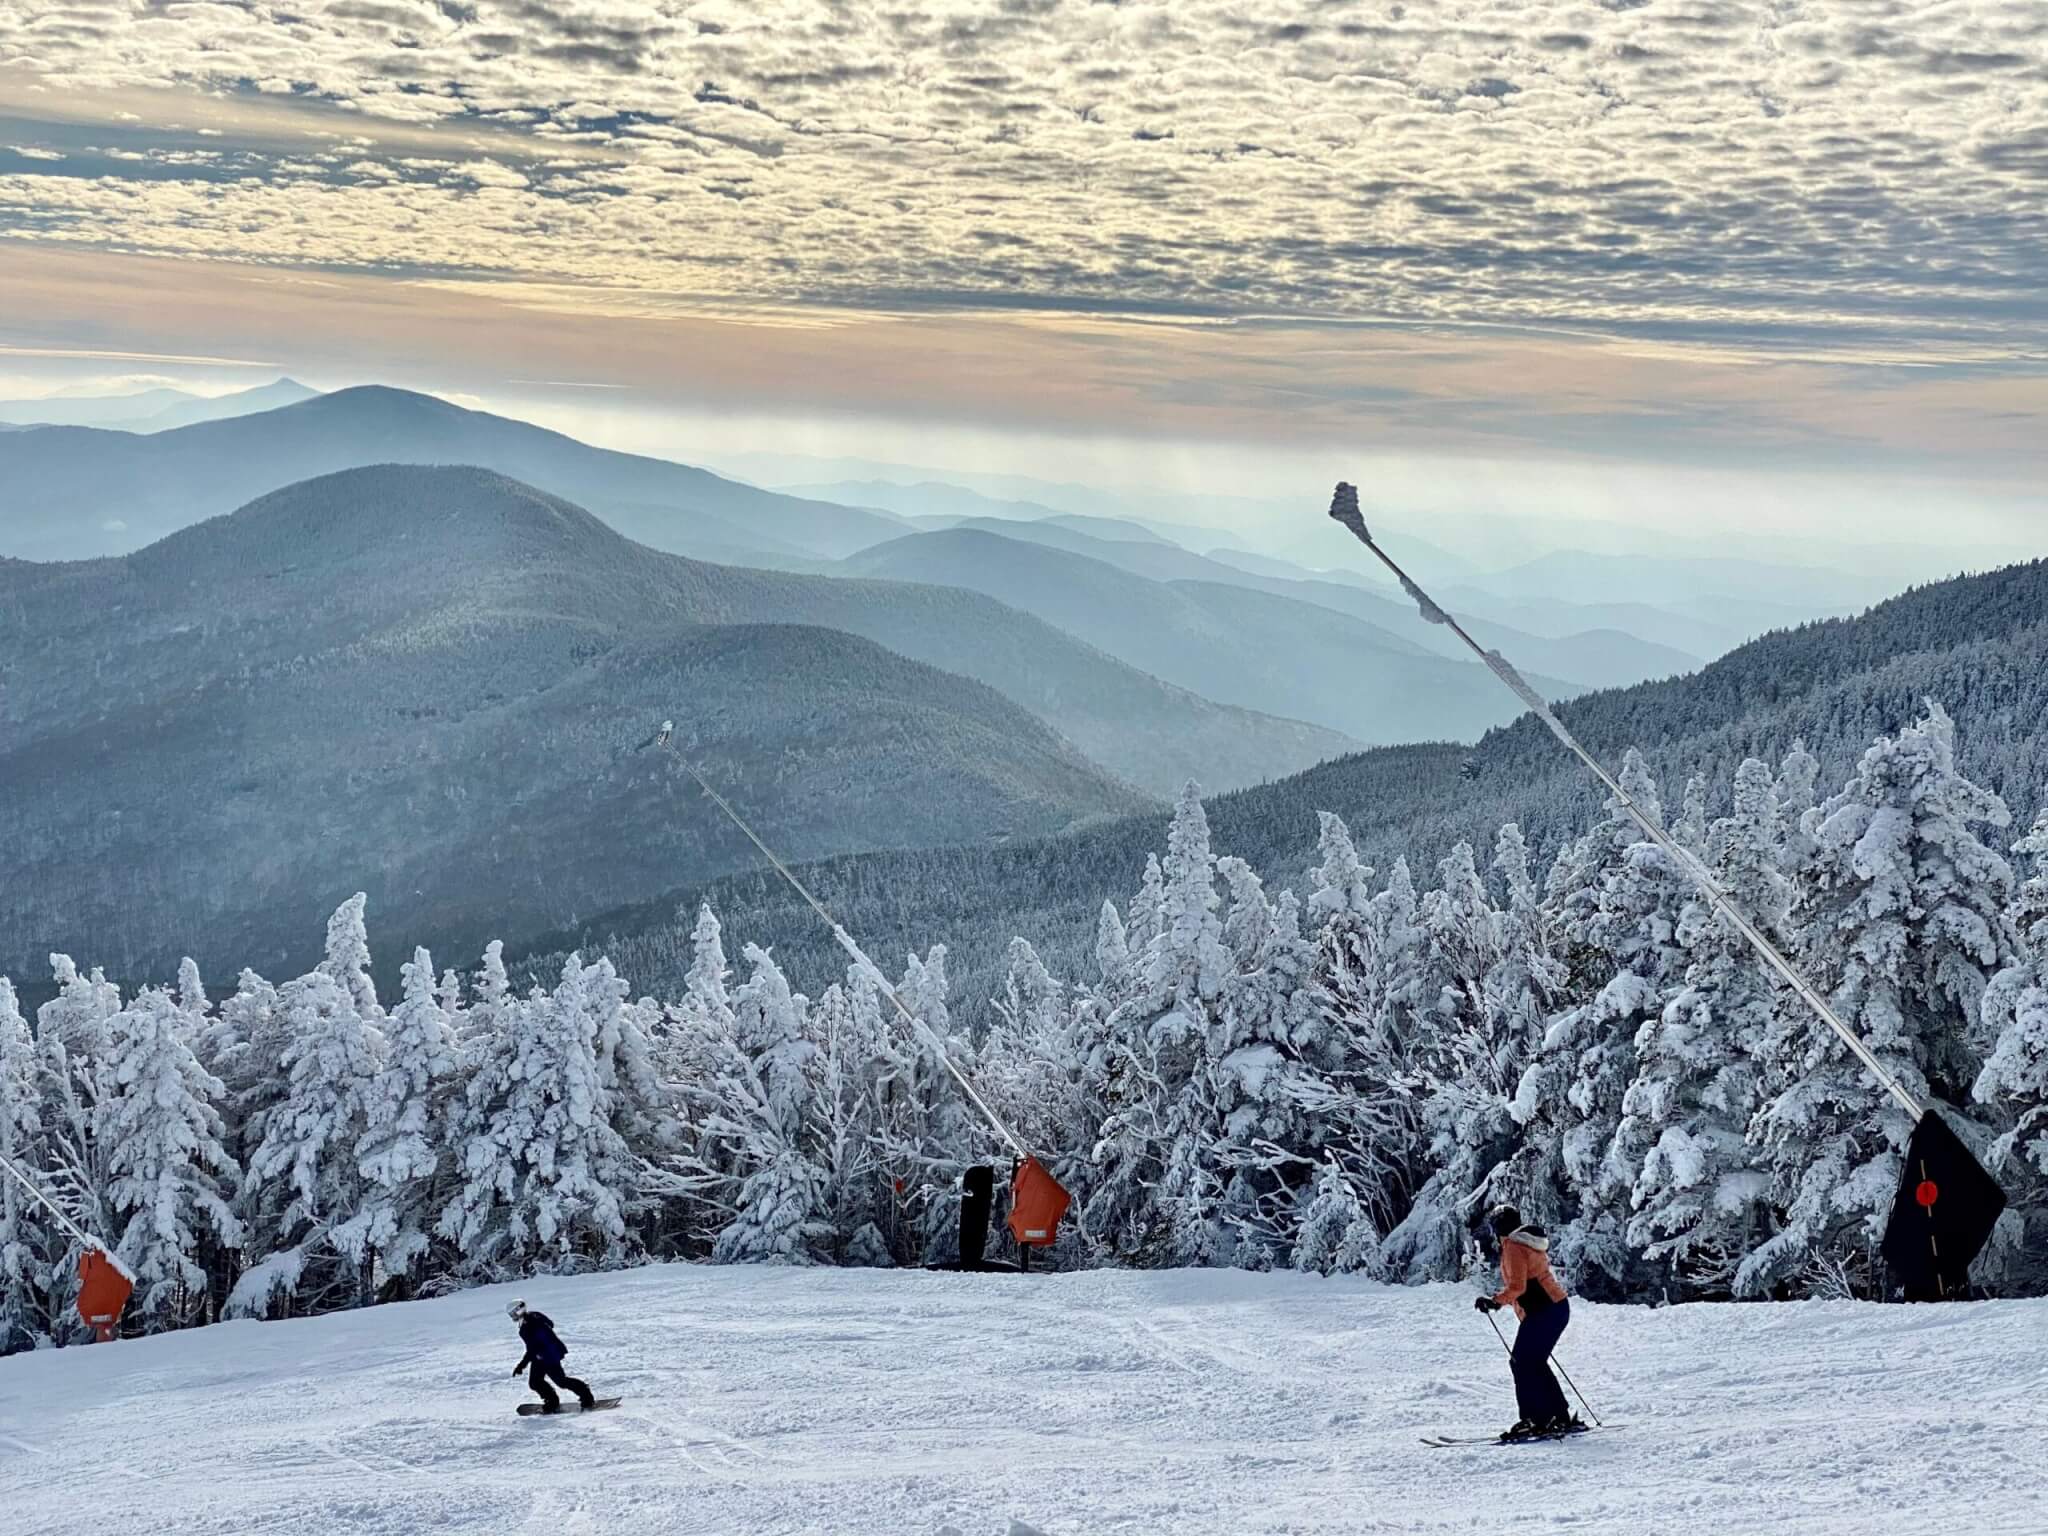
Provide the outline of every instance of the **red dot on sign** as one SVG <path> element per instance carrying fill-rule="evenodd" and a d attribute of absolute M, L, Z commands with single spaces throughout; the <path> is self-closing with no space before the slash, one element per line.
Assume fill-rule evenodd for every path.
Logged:
<path fill-rule="evenodd" d="M 1939 1192 L 1936 1183 L 1931 1180 L 1922 1180 L 1915 1189 L 1915 1199 L 1922 1208 L 1931 1208 L 1937 1201 Z"/>

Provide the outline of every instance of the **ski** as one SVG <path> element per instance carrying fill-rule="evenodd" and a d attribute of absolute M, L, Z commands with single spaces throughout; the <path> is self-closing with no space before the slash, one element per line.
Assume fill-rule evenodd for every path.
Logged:
<path fill-rule="evenodd" d="M 587 1410 L 579 1406 L 566 1404 L 561 1407 L 556 1416 L 573 1416 L 578 1413 L 617 1408 L 622 1401 L 622 1397 L 597 1398 Z M 524 1416 L 547 1415 L 548 1411 L 542 1403 L 528 1402 L 517 1405 L 517 1414 Z"/>
<path fill-rule="evenodd" d="M 1421 1443 L 1432 1448 L 1448 1448 L 1487 1445 L 1507 1446 L 1532 1443 L 1561 1441 L 1604 1430 L 1618 1429 L 1625 1426 L 1615 1424 L 1581 1426 L 1561 1433 L 1535 1434 L 1509 1439 L 1497 1434 L 1481 1436 L 1459 1437 L 1440 1435 L 1426 1435 L 1421 1437 Z"/>

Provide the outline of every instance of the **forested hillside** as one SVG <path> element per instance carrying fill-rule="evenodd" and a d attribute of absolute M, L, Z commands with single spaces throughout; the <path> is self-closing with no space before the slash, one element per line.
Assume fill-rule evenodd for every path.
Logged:
<path fill-rule="evenodd" d="M 1819 622 L 1756 640 L 1691 676 L 1580 696 L 1558 712 L 1611 765 L 1633 745 L 1668 786 L 1699 774 L 1726 794 L 1736 765 L 1752 753 L 1774 761 L 1803 739 L 1828 782 L 1842 779 L 1874 736 L 1900 728 L 1933 696 L 1956 718 L 1958 759 L 1965 773 L 2003 796 L 2024 825 L 2048 788 L 2048 745 L 2038 727 L 2048 716 L 2048 561 L 1917 588 L 1856 617 Z M 1464 746 L 1428 744 L 1375 750 L 1327 763 L 1280 782 L 1208 800 L 1219 842 L 1277 884 L 1298 882 L 1313 859 L 1319 811 L 1333 810 L 1351 822 L 1363 856 L 1383 868 L 1404 854 L 1418 870 L 1430 868 L 1461 838 L 1483 847 L 1502 823 L 1517 822 L 1539 862 L 1552 856 L 1597 807 L 1596 790 L 1532 717 Z M 1004 948 L 1013 933 L 1029 937 L 1058 968 L 1085 965 L 1100 901 L 1124 891 L 1162 835 L 1157 816 L 1028 845 L 828 861 L 808 874 L 856 929 L 893 953 L 942 937 L 949 943 L 965 1009 L 979 1006 L 998 981 Z M 658 987 L 680 974 L 679 943 L 696 900 L 708 899 L 767 943 L 806 984 L 837 961 L 804 912 L 752 872 L 593 921 L 573 941 L 607 946 L 624 967 Z"/>
<path fill-rule="evenodd" d="M 852 632 L 864 609 L 876 629 L 939 653 L 1010 643 L 1021 675 L 1058 676 L 1063 652 L 1099 677 L 1174 701 L 1159 687 L 981 598 L 727 571 L 635 547 L 583 510 L 483 471 L 385 467 L 305 483 L 116 561 L 0 567 L 0 929 L 0 963 L 18 972 L 53 948 L 89 949 L 118 976 L 158 975 L 188 952 L 210 963 L 289 964 L 340 887 L 368 886 L 382 911 L 463 944 L 535 931 L 748 859 L 738 836 L 681 793 L 674 763 L 635 749 L 669 716 L 709 773 L 780 806 L 777 835 L 809 856 L 856 846 L 975 843 L 1042 834 L 1147 803 L 1040 721 L 984 684 L 910 660 Z M 781 622 L 827 588 L 844 629 Z"/>
<path fill-rule="evenodd" d="M 1516 702 L 1472 661 L 1446 659 L 1382 628 L 1318 604 L 1220 582 L 1152 581 L 1100 560 L 975 527 L 911 535 L 862 551 L 837 567 L 852 574 L 930 583 L 982 592 L 1041 619 L 1154 676 L 1223 703 L 1261 708 L 1321 725 L 1363 743 L 1386 744 L 1434 736 L 1468 740 L 1513 717 Z M 1541 684 L 1560 696 L 1580 689 L 1545 678 Z"/>

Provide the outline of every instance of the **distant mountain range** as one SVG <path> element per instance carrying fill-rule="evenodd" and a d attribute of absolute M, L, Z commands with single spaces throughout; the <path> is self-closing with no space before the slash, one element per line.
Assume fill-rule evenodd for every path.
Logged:
<path fill-rule="evenodd" d="M 478 465 L 575 501 L 633 539 L 665 551 L 718 560 L 835 559 L 908 529 L 895 516 L 780 495 L 683 465 L 593 447 L 558 433 L 399 389 L 364 387 L 338 391 L 277 410 L 145 435 L 56 426 L 0 436 L 0 554 L 39 559 L 75 559 L 130 552 L 195 521 L 233 510 L 259 495 L 320 475 L 377 463 Z"/>
<path fill-rule="evenodd" d="M 1514 717 L 1518 706 L 1481 667 L 1440 658 L 1397 636 L 1333 609 L 1220 582 L 1152 581 L 1116 565 L 978 526 L 911 535 L 860 552 L 839 567 L 852 574 L 970 589 L 999 599 L 1152 674 L 1217 700 L 1306 719 L 1370 744 L 1442 737 L 1469 739 Z M 1578 691 L 1574 686 L 1545 680 L 1559 694 Z M 1194 557 L 1160 546 L 1168 556 Z"/>
<path fill-rule="evenodd" d="M 1424 621 L 1413 603 L 1382 588 L 1337 576 L 1321 576 L 1281 561 L 1262 561 L 1227 550 L 1204 556 L 1157 538 L 1110 538 L 1076 525 L 1115 528 L 1106 520 L 1057 517 L 1027 521 L 984 519 L 957 522 L 951 526 L 1052 546 L 1161 581 L 1238 587 L 1344 614 L 1411 646 L 1466 666 L 1470 655 L 1447 629 Z M 1524 668 L 1559 680 L 1563 689 L 1576 693 L 1590 687 L 1619 686 L 1698 669 L 1706 656 L 1648 641 L 1613 626 L 1545 637 L 1461 611 L 1470 631 L 1488 647 L 1501 649 Z M 1441 725 L 1404 734 L 1401 740 L 1470 733 Z M 1474 594 L 1482 615 L 1493 606 L 1481 595 Z M 873 554 L 868 551 L 852 558 L 857 563 Z"/>
<path fill-rule="evenodd" d="M 15 424 L 85 426 L 146 433 L 271 410 L 316 397 L 318 392 L 287 377 L 271 383 L 218 396 L 207 396 L 167 387 L 116 395 L 84 396 L 56 395 L 33 400 L 0 402 L 0 423 Z"/>
<path fill-rule="evenodd" d="M 126 557 L 74 564 L 0 563 L 0 970 L 27 973 L 54 947 L 131 974 L 162 974 L 184 952 L 212 962 L 296 966 L 322 912 L 360 886 L 393 928 L 467 943 L 531 932 L 754 860 L 751 851 L 661 753 L 635 750 L 667 716 L 694 759 L 785 848 L 801 856 L 888 845 L 984 844 L 1138 810 L 1149 803 L 995 689 L 894 653 L 845 629 L 865 603 L 882 629 L 966 642 L 1091 653 L 980 597 L 728 570 L 642 549 L 575 506 L 485 471 L 385 466 L 297 484 Z M 789 620 L 830 610 L 837 627 Z"/>
<path fill-rule="evenodd" d="M 1855 617 L 1812 623 L 1751 642 L 1691 676 L 1585 695 L 1558 710 L 1595 753 L 1614 764 L 1629 745 L 1641 746 L 1662 778 L 1666 805 L 1676 805 L 1688 774 L 1705 774 L 1710 807 L 1725 807 L 1734 768 L 1749 754 L 1777 761 L 1801 738 L 1821 761 L 1823 787 L 1842 782 L 1873 737 L 1912 722 L 1933 697 L 1956 719 L 1961 768 L 2005 798 L 2014 822 L 1992 842 L 2020 836 L 2048 796 L 2048 561 L 1918 588 Z M 1277 783 L 1209 799 L 1216 849 L 1248 859 L 1271 883 L 1300 885 L 1314 850 L 1320 809 L 1346 816 L 1364 857 L 1384 871 L 1398 855 L 1410 859 L 1418 886 L 1435 881 L 1435 862 L 1462 838 L 1486 855 L 1501 823 L 1519 822 L 1542 865 L 1597 814 L 1598 789 L 1528 715 L 1471 747 L 1429 744 L 1385 748 L 1330 762 Z M 1088 975 L 1097 912 L 1103 899 L 1127 900 L 1164 835 L 1164 818 L 1154 813 L 1049 839 L 983 849 L 864 855 L 805 872 L 805 878 L 878 955 L 946 942 L 963 1014 L 982 1009 L 998 984 L 1008 939 L 1020 933 L 1042 949 L 1058 974 Z M 711 899 L 733 934 L 770 945 L 801 985 L 820 985 L 841 963 L 784 891 L 757 882 L 725 881 L 681 891 L 557 937 L 552 943 L 601 942 L 640 986 L 675 987 L 688 953 L 672 914 Z M 547 966 L 545 945 L 528 960 Z"/>

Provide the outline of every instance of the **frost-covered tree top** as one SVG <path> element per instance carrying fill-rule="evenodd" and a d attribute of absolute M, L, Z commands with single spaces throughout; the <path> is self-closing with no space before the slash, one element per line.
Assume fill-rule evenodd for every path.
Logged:
<path fill-rule="evenodd" d="M 701 906 L 691 938 L 692 961 L 687 976 L 688 997 L 704 1017 L 730 1021 L 731 1007 L 728 991 L 729 966 L 723 944 L 721 923 L 708 905 Z"/>
<path fill-rule="evenodd" d="M 1319 815 L 1318 863 L 1310 869 L 1310 897 L 1306 908 L 1311 921 L 1322 925 L 1341 914 L 1362 918 L 1370 908 L 1372 897 L 1371 883 L 1373 872 L 1360 858 L 1348 827 L 1340 816 L 1325 811 Z"/>
<path fill-rule="evenodd" d="M 196 1021 L 203 1021 L 210 1010 L 211 1005 L 197 963 L 188 955 L 180 963 L 178 977 L 177 997 L 180 1007 Z"/>
<path fill-rule="evenodd" d="M 382 1014 L 370 972 L 371 960 L 365 920 L 366 894 L 358 892 L 336 909 L 328 923 L 324 958 L 319 969 L 344 986 L 361 1018 L 376 1021 Z"/>

